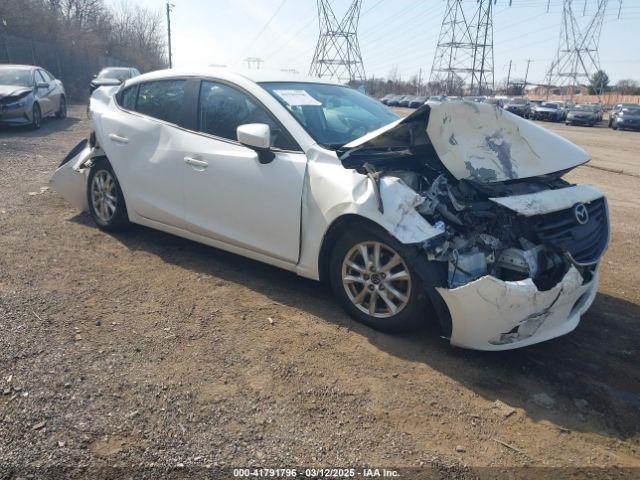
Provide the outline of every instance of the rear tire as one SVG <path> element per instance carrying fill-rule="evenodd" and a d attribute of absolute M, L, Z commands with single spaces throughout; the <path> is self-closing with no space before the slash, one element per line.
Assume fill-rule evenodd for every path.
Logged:
<path fill-rule="evenodd" d="M 67 111 L 66 98 L 63 96 L 60 97 L 60 102 L 58 111 L 56 113 L 56 117 L 59 119 L 63 119 L 67 117 Z"/>
<path fill-rule="evenodd" d="M 99 158 L 90 170 L 87 186 L 87 196 L 89 211 L 94 221 L 101 230 L 113 232 L 118 231 L 122 231 L 130 226 L 125 200 L 119 183 L 113 170 L 106 158 Z"/>
<path fill-rule="evenodd" d="M 355 228 L 347 229 L 339 238 L 332 249 L 329 267 L 329 278 L 333 290 L 347 312 L 357 321 L 377 330 L 390 333 L 404 331 L 414 328 L 429 312 L 427 298 L 419 277 L 402 252 L 406 248 L 381 229 L 365 224 L 360 224 Z"/>

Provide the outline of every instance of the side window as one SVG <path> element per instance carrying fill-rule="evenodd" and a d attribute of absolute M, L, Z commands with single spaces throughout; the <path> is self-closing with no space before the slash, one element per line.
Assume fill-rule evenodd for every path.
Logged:
<path fill-rule="evenodd" d="M 40 70 L 36 70 L 36 83 L 44 82 L 48 82 L 47 81 Z"/>
<path fill-rule="evenodd" d="M 129 110 L 134 110 L 135 108 L 138 86 L 139 85 L 134 85 L 124 89 L 118 96 L 118 104 L 123 108 Z"/>
<path fill-rule="evenodd" d="M 180 114 L 184 99 L 186 80 L 163 80 L 154 82 L 142 83 L 139 88 L 135 110 L 140 113 L 175 124 L 181 124 Z"/>
<path fill-rule="evenodd" d="M 297 150 L 298 148 L 286 132 L 285 133 L 268 112 L 247 94 L 226 85 L 211 81 L 202 81 L 200 90 L 198 114 L 198 130 L 212 135 L 231 140 L 236 141 L 237 137 L 236 129 L 239 125 L 254 123 L 263 123 L 269 125 L 271 130 L 271 142 L 274 147 L 285 150 Z"/>
<path fill-rule="evenodd" d="M 38 70 L 41 75 L 43 76 L 44 80 L 44 81 L 49 82 L 53 81 L 53 78 L 47 71 L 43 70 Z"/>

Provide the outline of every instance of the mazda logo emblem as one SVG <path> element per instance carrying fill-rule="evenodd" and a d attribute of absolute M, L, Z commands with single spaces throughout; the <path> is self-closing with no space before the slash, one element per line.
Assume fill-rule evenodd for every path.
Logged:
<path fill-rule="evenodd" d="M 589 219 L 589 213 L 585 205 L 581 203 L 578 203 L 574 208 L 574 212 L 577 222 L 581 225 L 583 225 L 587 223 Z"/>

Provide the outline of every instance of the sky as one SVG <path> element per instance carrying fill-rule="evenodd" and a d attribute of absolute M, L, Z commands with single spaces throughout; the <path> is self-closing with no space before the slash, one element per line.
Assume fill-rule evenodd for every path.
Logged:
<path fill-rule="evenodd" d="M 317 7 L 315 0 L 170 0 L 175 5 L 172 14 L 173 67 L 196 67 L 214 64 L 238 68 L 247 65 L 242 61 L 248 57 L 263 58 L 262 69 L 292 69 L 307 75 L 318 35 Z M 394 66 L 403 79 L 408 79 L 422 70 L 423 79 L 428 79 L 445 8 L 445 0 L 363 0 L 359 29 L 359 41 L 367 77 L 387 77 Z M 512 61 L 511 79 L 524 78 L 527 60 L 531 60 L 528 79 L 529 83 L 542 82 L 557 49 L 562 15 L 562 0 L 512 0 L 512 7 L 508 6 L 510 0 L 497 0 L 494 10 L 494 66 L 496 83 L 507 77 L 508 65 Z M 640 0 L 622 0 L 621 18 L 617 20 L 619 0 L 610 0 L 603 27 L 600 48 L 601 65 L 614 83 L 619 79 L 633 78 L 640 81 Z M 597 0 L 573 0 L 580 14 L 579 21 L 588 20 L 589 13 L 594 11 Z M 166 0 L 128 0 L 133 3 L 164 12 Z M 337 17 L 342 17 L 352 0 L 332 0 L 331 4 Z M 587 17 L 581 16 L 585 1 Z M 477 0 L 463 0 L 471 6 Z"/>

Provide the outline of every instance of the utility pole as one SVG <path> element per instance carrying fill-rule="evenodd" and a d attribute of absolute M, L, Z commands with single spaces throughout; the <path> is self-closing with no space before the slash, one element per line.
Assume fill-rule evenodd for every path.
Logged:
<path fill-rule="evenodd" d="M 512 64 L 512 60 L 510 60 L 509 64 L 507 80 L 506 85 L 506 92 L 508 96 L 509 94 L 510 84 L 510 80 Z"/>
<path fill-rule="evenodd" d="M 261 58 L 255 57 L 246 57 L 245 60 L 248 69 L 252 69 L 254 65 L 255 67 L 256 65 L 256 69 L 260 70 L 261 64 L 265 61 Z"/>
<path fill-rule="evenodd" d="M 526 94 L 527 81 L 528 77 L 529 70 L 530 64 L 533 61 L 530 59 L 527 60 L 527 65 L 524 79 L 523 92 L 523 96 L 527 95 Z"/>
<path fill-rule="evenodd" d="M 416 91 L 416 95 L 420 95 L 420 91 L 422 79 L 422 66 L 419 70 L 418 80 L 417 82 Z"/>
<path fill-rule="evenodd" d="M 167 1 L 166 6 L 167 23 L 168 39 L 168 52 L 169 68 L 172 68 L 172 52 L 171 29 L 171 17 L 170 15 L 172 10 L 175 5 Z"/>

